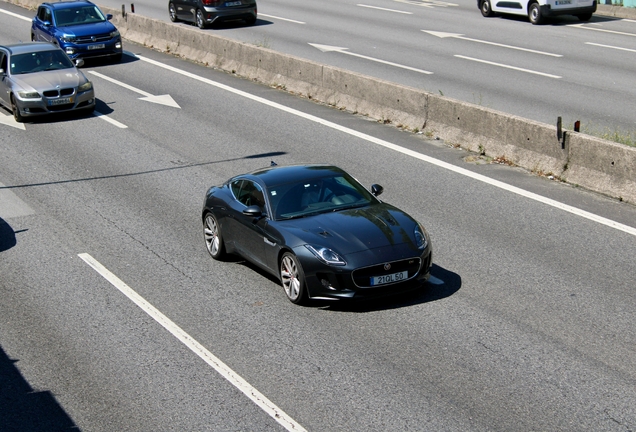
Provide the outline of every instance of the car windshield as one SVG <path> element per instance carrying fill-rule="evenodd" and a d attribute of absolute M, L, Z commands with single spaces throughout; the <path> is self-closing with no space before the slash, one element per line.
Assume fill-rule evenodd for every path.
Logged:
<path fill-rule="evenodd" d="M 358 207 L 366 206 L 379 202 L 375 197 L 354 179 L 346 174 L 342 174 L 287 183 L 268 187 L 268 195 L 275 220 L 282 220 L 308 216 Z"/>
<path fill-rule="evenodd" d="M 85 6 L 85 7 L 69 9 L 60 9 L 54 11 L 55 21 L 57 27 L 69 26 L 102 22 L 106 20 L 100 9 L 95 6 Z"/>
<path fill-rule="evenodd" d="M 64 52 L 58 49 L 47 51 L 42 51 L 13 55 L 10 60 L 10 73 L 14 75 L 62 69 L 74 68 L 74 65 Z"/>

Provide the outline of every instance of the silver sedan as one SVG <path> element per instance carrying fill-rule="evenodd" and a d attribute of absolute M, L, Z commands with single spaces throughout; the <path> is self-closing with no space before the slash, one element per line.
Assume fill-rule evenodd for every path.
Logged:
<path fill-rule="evenodd" d="M 12 111 L 14 117 L 17 122 L 22 122 L 27 117 L 36 116 L 54 113 L 82 110 L 92 114 L 96 103 L 93 85 L 77 67 L 82 65 L 83 61 L 79 60 L 74 64 L 61 49 L 49 43 L 34 42 L 0 46 L 0 104 Z"/>

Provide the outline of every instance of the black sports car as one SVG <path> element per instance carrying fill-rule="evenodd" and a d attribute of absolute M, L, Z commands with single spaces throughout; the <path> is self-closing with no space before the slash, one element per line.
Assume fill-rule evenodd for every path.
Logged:
<path fill-rule="evenodd" d="M 205 241 L 208 252 L 215 259 L 221 259 L 225 253 L 237 254 L 279 278 L 290 301 L 299 304 L 309 299 L 346 299 L 390 294 L 420 287 L 429 278 L 432 254 L 429 235 L 421 225 L 406 213 L 389 204 L 380 201 L 377 197 L 384 189 L 374 183 L 370 192 L 342 169 L 328 165 L 298 165 L 294 166 L 273 166 L 233 177 L 223 184 L 209 189 L 206 194 L 202 214 Z"/>

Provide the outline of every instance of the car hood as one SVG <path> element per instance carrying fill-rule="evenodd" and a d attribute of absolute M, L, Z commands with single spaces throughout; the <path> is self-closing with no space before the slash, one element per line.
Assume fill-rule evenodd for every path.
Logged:
<path fill-rule="evenodd" d="M 86 82 L 86 78 L 81 72 L 74 68 L 67 69 L 41 72 L 27 74 L 13 75 L 13 82 L 22 89 L 29 91 L 36 91 L 40 92 L 44 90 L 55 89 L 56 87 L 63 88 L 76 87 Z"/>
<path fill-rule="evenodd" d="M 297 238 L 299 243 L 330 247 L 340 254 L 345 255 L 369 249 L 405 244 L 417 251 L 414 234 L 414 229 L 417 222 L 406 213 L 386 203 L 382 203 L 361 208 L 326 213 L 283 222 L 280 226 Z"/>
<path fill-rule="evenodd" d="M 116 30 L 116 27 L 109 21 L 105 21 L 101 22 L 86 24 L 81 24 L 58 27 L 58 30 L 63 33 L 70 36 L 75 36 L 82 37 L 96 35 L 108 34 L 111 32 Z"/>

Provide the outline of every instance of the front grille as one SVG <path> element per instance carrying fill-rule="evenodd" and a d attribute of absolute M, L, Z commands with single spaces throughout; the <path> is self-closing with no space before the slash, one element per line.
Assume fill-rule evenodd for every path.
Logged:
<path fill-rule="evenodd" d="M 75 43 L 80 44 L 89 44 L 109 41 L 111 38 L 110 34 L 100 34 L 102 35 L 86 36 L 79 36 L 75 41 Z"/>
<path fill-rule="evenodd" d="M 66 97 L 70 96 L 74 94 L 75 90 L 74 88 L 66 88 L 62 89 L 57 89 L 44 91 L 43 94 L 45 97 L 50 98 L 62 97 Z"/>
<path fill-rule="evenodd" d="M 371 288 L 370 278 L 373 277 L 392 274 L 404 271 L 408 271 L 408 276 L 407 280 L 411 279 L 417 275 L 421 267 L 421 259 L 417 257 L 409 259 L 380 264 L 368 267 L 357 269 L 352 272 L 352 277 L 355 285 L 361 288 Z M 386 265 L 389 264 L 391 268 L 385 269 Z M 397 283 L 404 282 L 403 280 Z M 373 287 L 377 288 L 378 286 Z"/>

